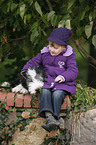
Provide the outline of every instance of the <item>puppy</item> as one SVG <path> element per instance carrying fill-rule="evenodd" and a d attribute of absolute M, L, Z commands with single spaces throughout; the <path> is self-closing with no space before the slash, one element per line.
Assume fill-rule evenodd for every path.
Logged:
<path fill-rule="evenodd" d="M 37 92 L 35 91 L 39 89 L 42 88 L 43 84 L 44 84 L 43 80 L 44 78 L 43 77 L 43 73 L 39 70 L 35 68 L 36 69 L 31 69 L 29 68 L 26 74 L 27 76 L 27 80 L 28 92 L 29 90 L 30 94 L 33 94 Z"/>
<path fill-rule="evenodd" d="M 17 80 L 13 81 L 12 82 L 7 84 L 7 82 L 5 82 L 1 85 L 4 86 L 4 83 L 8 85 L 12 88 L 12 92 L 19 93 L 17 92 L 25 94 L 29 93 L 32 94 L 36 93 L 37 90 L 40 90 L 40 87 L 41 89 L 44 83 L 43 80 L 44 82 L 44 72 L 41 67 L 35 67 L 35 66 L 31 68 L 27 68 L 29 69 L 25 72 L 24 73 L 24 77 L 20 76 Z"/>

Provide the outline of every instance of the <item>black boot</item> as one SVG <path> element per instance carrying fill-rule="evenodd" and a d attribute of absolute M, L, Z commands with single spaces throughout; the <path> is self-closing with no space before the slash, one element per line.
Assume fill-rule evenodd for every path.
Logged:
<path fill-rule="evenodd" d="M 46 117 L 46 121 L 47 120 L 45 124 L 42 125 L 42 126 L 45 130 L 49 132 L 55 129 L 59 126 L 59 122 L 51 115 L 50 115 Z"/>

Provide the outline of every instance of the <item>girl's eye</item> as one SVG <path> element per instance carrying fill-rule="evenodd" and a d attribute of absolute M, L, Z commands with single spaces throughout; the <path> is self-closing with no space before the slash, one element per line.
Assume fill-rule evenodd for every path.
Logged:
<path fill-rule="evenodd" d="M 54 48 L 55 49 L 59 49 L 55 47 L 54 46 L 49 44 L 49 46 Z"/>
<path fill-rule="evenodd" d="M 51 44 L 48 45 L 51 47 L 53 47 L 53 45 Z"/>

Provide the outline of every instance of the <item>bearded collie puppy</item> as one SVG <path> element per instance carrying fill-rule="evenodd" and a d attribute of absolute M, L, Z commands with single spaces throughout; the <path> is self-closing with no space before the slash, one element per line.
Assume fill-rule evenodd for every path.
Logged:
<path fill-rule="evenodd" d="M 12 92 L 19 93 L 17 92 L 25 94 L 29 93 L 32 94 L 36 93 L 37 90 L 40 90 L 40 87 L 41 89 L 44 83 L 43 81 L 44 79 L 44 72 L 41 67 L 35 67 L 35 66 L 31 68 L 27 68 L 29 69 L 25 72 L 24 73 L 24 77 L 22 76 L 20 76 L 17 80 L 13 81 L 10 83 L 5 82 L 2 84 L 2 88 L 7 85 L 12 88 Z"/>

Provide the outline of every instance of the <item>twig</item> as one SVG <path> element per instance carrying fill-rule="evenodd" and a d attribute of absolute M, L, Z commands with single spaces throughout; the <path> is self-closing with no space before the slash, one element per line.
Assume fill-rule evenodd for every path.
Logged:
<path fill-rule="evenodd" d="M 46 2 L 48 5 L 50 11 L 54 10 L 53 9 L 51 4 L 49 0 L 46 0 Z"/>
<path fill-rule="evenodd" d="M 26 38 L 26 36 L 24 36 L 19 38 L 13 39 L 7 39 L 10 40 L 6 42 L 9 42 L 16 40 L 15 41 L 21 40 Z"/>
<path fill-rule="evenodd" d="M 81 53 L 81 52 L 89 59 L 90 59 L 93 64 L 89 63 L 87 63 L 96 69 L 96 67 L 93 65 L 96 65 L 96 59 L 95 59 L 86 52 L 80 45 L 78 40 L 74 40 L 75 44 L 77 48 L 77 49 L 81 55 L 85 61 L 86 63 L 86 61 L 82 54 Z"/>

